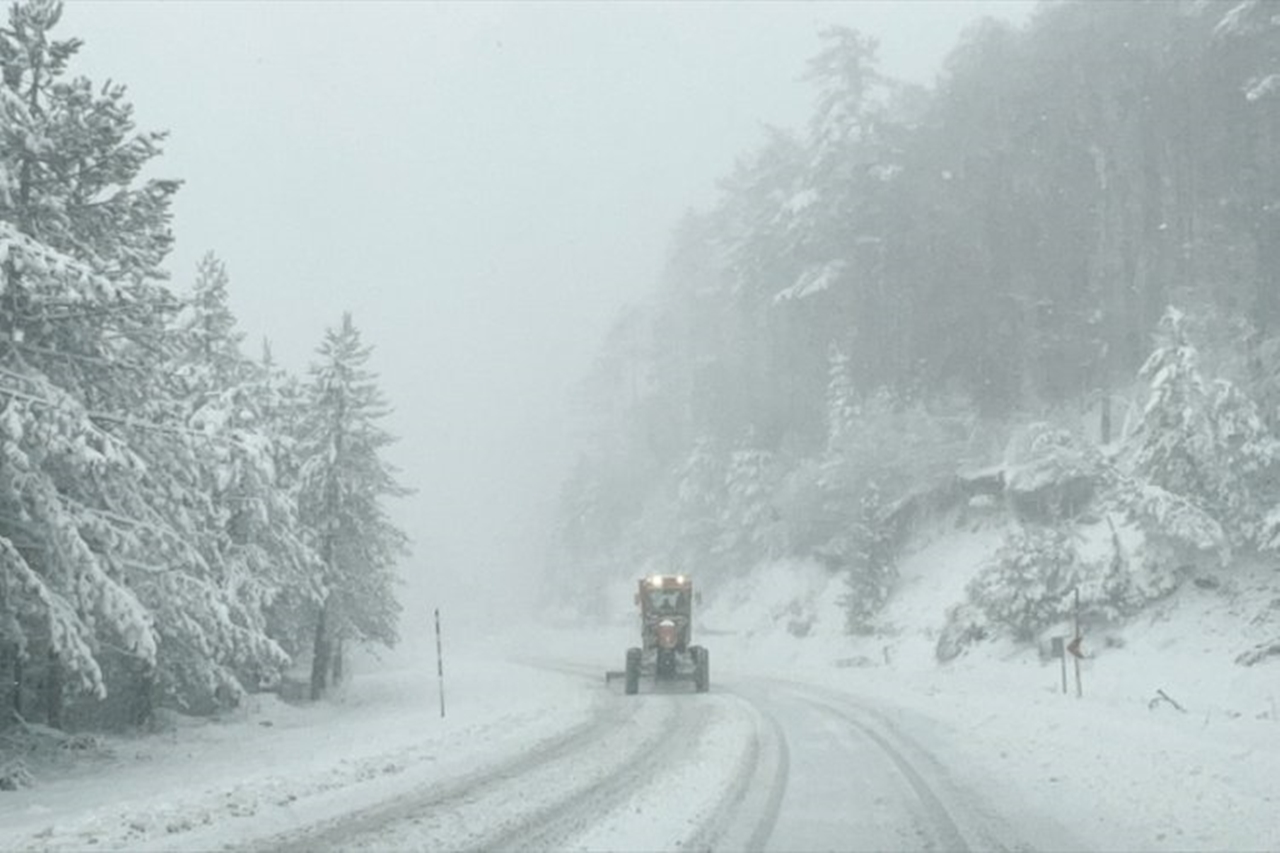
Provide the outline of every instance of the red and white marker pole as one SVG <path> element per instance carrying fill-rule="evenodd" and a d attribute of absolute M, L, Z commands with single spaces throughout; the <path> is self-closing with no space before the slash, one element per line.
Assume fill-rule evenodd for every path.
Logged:
<path fill-rule="evenodd" d="M 438 677 L 440 704 L 440 714 L 441 718 L 445 718 L 445 700 L 443 666 L 442 647 L 441 637 L 440 614 L 439 607 L 434 610 L 435 626 L 435 633 L 437 652 Z"/>

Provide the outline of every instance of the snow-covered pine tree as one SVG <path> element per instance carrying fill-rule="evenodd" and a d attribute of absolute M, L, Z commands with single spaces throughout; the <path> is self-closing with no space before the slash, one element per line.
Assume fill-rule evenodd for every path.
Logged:
<path fill-rule="evenodd" d="M 827 418 L 827 450 L 837 450 L 847 441 L 854 426 L 857 415 L 856 391 L 850 371 L 848 358 L 836 343 L 829 344 L 828 355 Z"/>
<path fill-rule="evenodd" d="M 248 361 L 241 350 L 243 335 L 236 330 L 236 320 L 229 306 L 229 277 L 224 263 L 211 250 L 199 261 L 192 292 L 174 324 L 182 354 L 179 375 L 189 383 L 203 396 L 215 389 L 235 386 L 248 375 L 255 372 L 255 365 Z"/>
<path fill-rule="evenodd" d="M 303 460 L 299 495 L 301 519 L 321 560 L 320 595 L 315 603 L 311 692 L 313 700 L 322 697 L 345 640 L 393 645 L 397 639 L 397 623 L 400 607 L 394 593 L 396 560 L 407 552 L 408 537 L 389 520 L 383 505 L 384 499 L 410 493 L 396 480 L 394 470 L 380 455 L 395 439 L 377 424 L 389 413 L 373 374 L 365 367 L 372 350 L 363 343 L 349 313 L 344 313 L 340 327 L 328 330 L 318 350 L 320 361 L 312 366 L 300 452 Z"/>
<path fill-rule="evenodd" d="M 705 436 L 696 440 L 685 461 L 676 472 L 675 502 L 676 510 L 675 530 L 668 557 L 671 570 L 695 572 L 707 565 L 720 533 L 720 510 L 724 503 L 725 462 L 713 439 Z"/>
<path fill-rule="evenodd" d="M 11 702 L 40 699 L 47 722 L 60 724 L 64 679 L 100 695 L 106 690 L 100 656 L 105 643 L 134 657 L 144 670 L 155 664 L 151 615 L 140 604 L 126 574 L 153 563 L 148 540 L 156 531 L 154 516 L 130 516 L 119 497 L 142 489 L 145 464 L 118 430 L 137 412 L 131 404 L 149 393 L 147 366 L 133 356 L 157 345 L 158 318 L 171 300 L 153 279 L 170 244 L 168 202 L 178 183 L 171 181 L 136 182 L 140 170 L 158 151 L 159 135 L 136 135 L 122 86 L 95 90 L 84 78 L 66 79 L 67 66 L 81 43 L 49 37 L 62 11 L 60 2 L 32 0 L 10 6 L 7 28 L 0 28 L 0 335 L 0 406 L 8 412 L 3 476 L 10 486 L 2 511 L 10 524 L 0 534 L 6 541 L 6 639 L 0 639 L 0 661 L 16 683 Z M 34 682 L 43 684 L 42 697 L 29 696 Z"/>
<path fill-rule="evenodd" d="M 0 118 L 0 172 L 5 177 L 4 235 L 1 367 L 8 371 L 8 394 L 35 397 L 23 434 L 40 437 L 42 448 L 12 442 L 30 466 L 13 498 L 28 526 L 26 563 L 50 591 L 68 598 L 65 610 L 83 618 L 79 646 L 68 639 L 76 634 L 52 622 L 25 632 L 33 647 L 26 672 L 46 685 L 47 718 L 55 724 L 63 669 L 101 696 L 113 672 L 131 694 L 146 697 L 131 720 L 146 714 L 156 685 L 178 704 L 188 704 L 192 694 L 235 683 L 228 666 L 273 656 L 270 642 L 235 613 L 235 592 L 219 582 L 226 576 L 212 541 L 221 509 L 206 487 L 204 472 L 226 438 L 191 425 L 189 394 L 172 369 L 181 352 L 165 320 L 177 307 L 159 265 L 171 245 L 169 204 L 178 182 L 140 179 L 141 170 L 158 154 L 162 134 L 136 134 L 122 85 L 96 89 L 85 78 L 67 79 L 67 67 L 81 43 L 49 38 L 62 10 L 60 2 L 34 0 L 12 6 L 8 28 L 0 31 Z M 27 591 L 51 613 L 55 599 L 28 585 Z M 95 616 L 93 601 L 114 602 L 110 620 Z"/>
<path fill-rule="evenodd" d="M 885 605 L 898 578 L 898 570 L 890 534 L 884 523 L 885 505 L 879 489 L 873 480 L 861 494 L 856 517 L 850 520 L 845 530 L 846 582 L 848 591 L 842 600 L 846 610 L 846 629 L 853 634 L 871 633 L 874 618 Z"/>
<path fill-rule="evenodd" d="M 279 367 L 274 361 L 268 342 L 264 341 L 256 378 L 253 382 L 257 404 L 255 411 L 271 444 L 271 467 L 275 477 L 275 494 L 285 497 L 286 507 L 269 507 L 270 517 L 292 516 L 292 520 L 281 530 L 273 529 L 269 535 L 282 537 L 280 542 L 272 545 L 278 579 L 285 582 L 279 585 L 266 608 L 267 632 L 294 659 L 306 652 L 313 642 L 313 609 L 321 594 L 321 567 L 319 557 L 300 518 L 299 499 L 303 461 L 300 456 L 300 443 L 307 406 L 307 389 L 297 376 Z"/>
<path fill-rule="evenodd" d="M 256 364 L 244 357 L 227 293 L 228 277 L 224 266 L 211 252 L 200 261 L 193 292 L 170 333 L 173 367 L 167 372 L 177 384 L 183 422 L 189 431 L 207 437 L 206 451 L 199 460 L 200 491 L 208 497 L 209 518 L 201 526 L 198 542 L 222 598 L 234 645 L 208 662 L 215 677 L 204 679 L 231 700 L 239 694 L 244 680 L 273 680 L 287 659 L 281 644 L 296 647 L 288 631 L 273 637 L 269 610 L 279 597 L 307 598 L 317 557 L 304 541 L 291 482 L 277 472 L 276 461 L 288 452 L 287 424 L 277 419 L 279 379 L 272 367 Z"/>
<path fill-rule="evenodd" d="M 726 468 L 722 504 L 717 525 L 719 532 L 712 551 L 728 565 L 742 573 L 759 561 L 780 556 L 785 548 L 780 519 L 772 503 L 773 492 L 777 479 L 773 453 L 757 446 L 754 430 L 750 429 L 739 447 L 730 454 Z"/>
<path fill-rule="evenodd" d="M 1280 443 L 1273 437 L 1254 401 L 1235 384 L 1222 378 L 1210 384 L 1200 374 L 1196 349 L 1188 340 L 1184 315 L 1172 306 L 1162 318 L 1160 343 L 1139 372 L 1152 385 L 1133 453 L 1134 473 L 1191 505 L 1195 512 L 1209 514 L 1234 547 L 1266 547 L 1274 532 L 1269 519 L 1280 495 L 1274 484 L 1276 467 L 1280 460 Z M 1158 505 L 1178 505 L 1166 500 Z"/>
<path fill-rule="evenodd" d="M 833 343 L 829 351 L 829 374 L 827 398 L 828 445 L 819 465 L 822 502 L 819 517 L 825 519 L 829 535 L 813 552 L 828 567 L 844 572 L 848 591 L 841 600 L 846 610 L 846 629 L 857 634 L 869 632 L 874 617 L 885 604 L 898 576 L 890 537 L 884 525 L 885 505 L 881 484 L 893 481 L 891 467 L 878 465 L 877 455 L 889 452 L 881 442 L 906 438 L 878 428 L 873 418 L 881 413 L 886 400 L 883 394 L 873 397 L 869 408 L 859 407 L 847 357 Z"/>
<path fill-rule="evenodd" d="M 1220 379 L 1213 383 L 1210 402 L 1210 417 L 1214 428 L 1216 467 L 1218 474 L 1218 489 L 1212 500 L 1212 508 L 1225 527 L 1234 546 L 1252 549 L 1269 546 L 1280 529 L 1269 521 L 1280 506 L 1280 486 L 1277 482 L 1277 467 L 1280 463 L 1280 444 L 1268 428 L 1254 400 L 1233 383 Z"/>
<path fill-rule="evenodd" d="M 161 133 L 136 133 L 123 85 L 110 85 L 97 90 L 85 77 L 67 78 L 67 65 L 82 44 L 78 39 L 56 40 L 49 35 L 61 16 L 61 0 L 28 0 L 10 7 L 8 28 L 0 29 L 0 127 L 0 173 L 5 191 L 0 217 L 21 233 L 79 262 L 95 276 L 49 279 L 9 261 L 4 268 L 5 286 L 0 314 L 10 326 L 13 349 L 93 408 L 116 402 L 123 389 L 136 384 L 120 351 L 143 338 L 154 347 L 161 314 L 173 306 L 170 294 L 156 283 L 166 274 L 158 267 L 172 245 L 170 203 L 178 181 L 138 178 L 142 170 L 160 152 Z"/>
<path fill-rule="evenodd" d="M 132 568 L 147 570 L 155 532 L 146 522 L 118 515 L 103 496 L 139 479 L 145 465 L 124 443 L 99 427 L 78 400 L 23 364 L 11 351 L 0 356 L 0 645 L 7 706 L 25 717 L 60 726 L 65 682 L 102 697 L 107 692 L 99 657 L 103 643 L 111 643 L 150 668 L 156 660 L 156 637 L 151 616 L 127 581 L 126 574 Z"/>
<path fill-rule="evenodd" d="M 1215 441 L 1209 411 L 1208 389 L 1199 368 L 1199 354 L 1188 339 L 1184 313 L 1170 306 L 1159 323 L 1159 343 L 1140 370 L 1139 375 L 1150 382 L 1150 396 L 1144 409 L 1133 462 L 1135 469 L 1158 487 L 1192 499 L 1204 499 L 1216 491 L 1216 473 L 1210 468 Z"/>
<path fill-rule="evenodd" d="M 1033 525 L 1017 530 L 976 577 L 968 583 L 966 590 L 969 601 L 984 614 L 989 623 L 1007 629 L 1017 641 L 1032 642 L 1039 633 L 1057 621 L 1070 616 L 1073 600 L 1069 595 L 1079 583 L 1083 570 L 1072 537 L 1062 529 Z"/>

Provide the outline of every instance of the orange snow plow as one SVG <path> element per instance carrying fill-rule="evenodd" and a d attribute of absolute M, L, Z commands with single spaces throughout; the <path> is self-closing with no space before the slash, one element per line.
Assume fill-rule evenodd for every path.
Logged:
<path fill-rule="evenodd" d="M 707 648 L 691 644 L 691 628 L 694 593 L 691 579 L 684 575 L 652 575 L 640 579 L 635 599 L 640 609 L 641 646 L 627 649 L 624 670 L 606 672 L 606 681 L 623 678 L 625 694 L 637 694 L 642 676 L 657 682 L 691 681 L 697 693 L 709 691 L 709 654 Z"/>

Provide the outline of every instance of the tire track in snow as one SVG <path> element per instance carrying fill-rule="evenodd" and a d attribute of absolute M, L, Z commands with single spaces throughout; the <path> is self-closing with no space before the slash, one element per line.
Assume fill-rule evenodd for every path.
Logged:
<path fill-rule="evenodd" d="M 348 847 L 363 836 L 379 834 L 389 825 L 418 818 L 424 810 L 457 802 L 473 801 L 487 787 L 512 778 L 518 778 L 543 765 L 579 751 L 611 730 L 628 723 L 632 715 L 616 713 L 616 706 L 607 703 L 601 705 L 593 717 L 538 742 L 517 756 L 485 765 L 473 771 L 418 788 L 369 808 L 336 816 L 326 821 L 256 840 L 240 849 L 251 851 L 313 851 L 319 849 L 338 849 Z"/>
<path fill-rule="evenodd" d="M 902 749 L 846 709 L 830 704 L 826 701 L 801 695 L 802 700 L 828 714 L 835 716 L 854 728 L 863 736 L 875 743 L 905 780 L 917 799 L 927 820 L 930 833 L 934 838 L 938 848 L 949 851 L 968 851 L 972 849 L 948 808 L 928 781 L 904 755 Z M 979 849 L 1004 849 L 983 844 Z"/>
<path fill-rule="evenodd" d="M 790 770 L 790 754 L 784 730 L 774 715 L 735 691 L 729 691 L 736 701 L 748 709 L 753 717 L 754 732 L 748 750 L 744 752 L 724 796 L 696 833 L 682 845 L 682 849 L 699 851 L 708 850 L 761 851 L 766 846 L 775 826 L 786 789 Z"/>
<path fill-rule="evenodd" d="M 668 721 L 636 747 L 630 757 L 613 765 L 596 778 L 581 780 L 554 801 L 525 817 L 509 822 L 497 832 L 480 840 L 473 849 L 486 851 L 566 849 L 570 839 L 590 829 L 608 812 L 626 804 L 636 792 L 652 784 L 666 768 L 679 767 L 695 745 L 703 738 L 714 712 L 714 705 L 704 702 L 688 703 L 674 697 L 660 702 L 668 707 L 664 719 Z"/>
<path fill-rule="evenodd" d="M 1031 851 L 1038 848 L 1018 834 L 1001 816 L 975 797 L 974 792 L 956 785 L 945 767 L 933 754 L 904 732 L 899 724 L 886 711 L 872 707 L 858 697 L 813 685 L 784 682 L 773 682 L 796 698 L 842 721 L 874 744 L 889 760 L 914 794 L 926 815 L 937 844 L 944 850 L 998 850 Z M 1050 849 L 1057 848 L 1065 837 L 1055 825 L 1049 833 L 1056 839 Z"/>
<path fill-rule="evenodd" d="M 379 805 L 255 843 L 250 849 L 308 851 L 327 849 L 527 849 L 552 847 L 550 840 L 574 833 L 600 809 L 622 797 L 680 749 L 688 738 L 700 738 L 707 714 L 679 722 L 682 715 L 677 703 L 605 702 L 591 720 L 546 741 L 515 759 L 401 795 Z M 547 839 L 547 844 L 535 844 L 534 838 Z M 680 738 L 669 737 L 672 731 L 683 733 Z"/>
<path fill-rule="evenodd" d="M 785 791 L 789 762 L 786 738 L 777 720 L 731 688 L 716 686 L 710 694 L 683 696 L 685 688 L 645 691 L 640 696 L 667 696 L 680 710 L 680 731 L 670 732 L 670 760 L 655 761 L 650 769 L 609 779 L 609 795 L 582 801 L 574 806 L 572 815 L 544 815 L 544 823 L 536 830 L 513 833 L 509 840 L 516 849 L 601 849 L 762 850 L 771 832 Z M 520 658 L 522 664 L 595 679 L 600 677 L 599 667 L 556 660 Z M 690 714 L 707 714 L 709 704 L 711 719 L 693 719 Z M 649 815 L 638 823 L 636 815 Z"/>

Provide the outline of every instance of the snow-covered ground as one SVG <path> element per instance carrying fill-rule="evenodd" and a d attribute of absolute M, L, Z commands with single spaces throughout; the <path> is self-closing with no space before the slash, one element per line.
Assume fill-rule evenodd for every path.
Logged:
<path fill-rule="evenodd" d="M 33 763 L 34 787 L 0 794 L 0 850 L 279 848 L 606 849 L 746 848 L 934 849 L 1280 850 L 1280 660 L 1245 668 L 1231 662 L 1253 632 L 1274 634 L 1266 606 L 1277 587 L 1274 567 L 1244 569 L 1215 590 L 1189 586 L 1146 617 L 1107 637 L 1086 637 L 1082 698 L 1062 694 L 1060 665 L 1029 650 L 992 644 L 939 668 L 931 658 L 936 632 L 971 568 L 998 539 L 979 533 L 939 538 L 904 563 L 902 589 L 887 615 L 899 632 L 853 641 L 841 636 L 840 587 L 814 568 L 776 566 L 753 579 L 751 598 L 720 597 L 705 608 L 701 641 L 712 649 L 713 692 L 707 695 L 647 694 L 627 698 L 602 678 L 633 641 L 634 618 L 620 614 L 603 627 L 518 628 L 456 650 L 447 660 L 447 716 L 441 719 L 433 658 L 364 670 L 344 694 L 317 705 L 293 706 L 262 696 L 233 718 L 184 725 L 149 738 L 111 738 L 77 762 Z"/>

